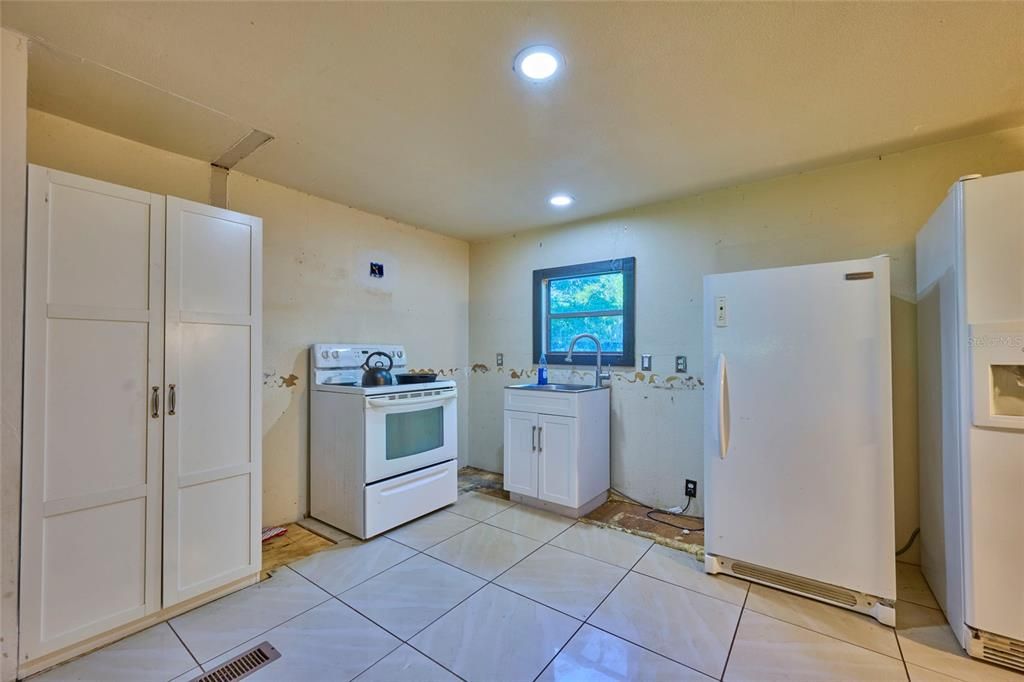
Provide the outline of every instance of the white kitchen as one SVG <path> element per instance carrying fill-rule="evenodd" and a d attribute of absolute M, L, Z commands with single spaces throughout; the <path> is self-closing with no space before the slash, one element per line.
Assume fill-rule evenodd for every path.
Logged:
<path fill-rule="evenodd" d="M 1024 3 L 946 3 L 97 2 L 4 1 L 0 6 L 0 681 L 517 680 L 1024 680 L 1024 14 Z"/>

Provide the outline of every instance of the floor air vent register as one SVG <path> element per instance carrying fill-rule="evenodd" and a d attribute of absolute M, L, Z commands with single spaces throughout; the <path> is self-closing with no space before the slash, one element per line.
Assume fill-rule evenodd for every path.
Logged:
<path fill-rule="evenodd" d="M 210 671 L 194 679 L 190 682 L 233 682 L 246 677 L 280 658 L 281 654 L 268 642 L 264 642 L 259 645 L 229 660 Z"/>

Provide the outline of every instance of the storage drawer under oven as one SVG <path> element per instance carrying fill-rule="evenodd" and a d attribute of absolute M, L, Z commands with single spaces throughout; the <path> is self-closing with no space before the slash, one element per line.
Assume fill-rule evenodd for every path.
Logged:
<path fill-rule="evenodd" d="M 457 461 L 451 460 L 366 486 L 365 497 L 365 530 L 366 538 L 374 536 L 456 501 L 458 488 L 457 481 Z"/>

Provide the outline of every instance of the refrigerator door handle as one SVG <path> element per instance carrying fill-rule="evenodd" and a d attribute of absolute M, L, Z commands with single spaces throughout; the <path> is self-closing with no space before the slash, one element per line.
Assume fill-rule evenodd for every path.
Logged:
<path fill-rule="evenodd" d="M 716 382 L 718 402 L 717 409 L 717 435 L 720 458 L 724 460 L 728 452 L 729 438 L 729 406 L 727 364 L 725 354 L 720 354 L 717 359 L 717 377 Z"/>

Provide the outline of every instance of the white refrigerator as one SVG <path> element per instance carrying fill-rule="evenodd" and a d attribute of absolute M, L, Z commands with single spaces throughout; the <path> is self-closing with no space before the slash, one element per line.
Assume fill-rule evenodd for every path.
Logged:
<path fill-rule="evenodd" d="M 705 475 L 706 572 L 727 573 L 868 614 L 888 625 L 894 625 L 896 592 L 894 523 L 889 259 L 877 258 L 713 275 L 704 277 Z"/>
<path fill-rule="evenodd" d="M 1024 671 L 1024 171 L 982 178 L 975 176 L 957 182 L 917 236 L 918 375 L 922 570 L 960 643 L 970 655 Z"/>

